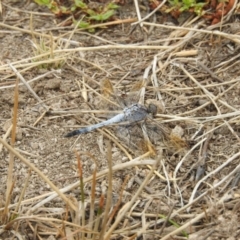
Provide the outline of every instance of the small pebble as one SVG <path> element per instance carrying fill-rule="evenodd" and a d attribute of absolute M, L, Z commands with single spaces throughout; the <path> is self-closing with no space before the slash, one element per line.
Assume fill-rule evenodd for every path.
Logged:
<path fill-rule="evenodd" d="M 37 7 L 37 4 L 36 4 L 32 2 L 32 3 L 29 4 L 26 8 L 27 10 L 32 11 L 36 9 L 37 9 L 38 5 Z"/>
<path fill-rule="evenodd" d="M 38 149 L 39 146 L 38 143 L 30 142 L 30 144 L 31 148 L 35 150 Z"/>
<path fill-rule="evenodd" d="M 45 89 L 59 89 L 60 88 L 61 80 L 56 78 L 54 79 L 48 80 L 47 84 L 45 85 Z"/>

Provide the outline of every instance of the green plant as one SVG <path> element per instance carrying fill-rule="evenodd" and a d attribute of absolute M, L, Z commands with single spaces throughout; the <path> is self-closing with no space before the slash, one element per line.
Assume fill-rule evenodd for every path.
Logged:
<path fill-rule="evenodd" d="M 70 11 L 68 10 L 69 9 L 63 6 L 60 6 L 57 2 L 50 0 L 34 0 L 35 2 L 41 6 L 45 6 L 51 11 L 55 14 L 59 16 L 67 14 L 70 14 Z"/>
<path fill-rule="evenodd" d="M 173 10 L 179 10 L 181 12 L 186 11 L 193 10 L 196 14 L 201 15 L 203 8 L 206 4 L 206 2 L 200 2 L 196 0 L 169 0 L 170 6 L 171 4 L 171 9 L 167 11 L 169 12 Z"/>
<path fill-rule="evenodd" d="M 109 3 L 105 5 L 100 5 L 96 7 L 93 9 L 83 1 L 81 0 L 74 0 L 74 3 L 70 6 L 65 6 L 61 5 L 58 1 L 50 0 L 34 0 L 36 3 L 42 6 L 45 6 L 51 11 L 58 16 L 68 16 L 72 14 L 75 18 L 75 16 L 81 17 L 81 19 L 80 24 L 77 19 L 73 20 L 74 23 L 78 22 L 78 27 L 81 28 L 86 29 L 84 28 L 89 28 L 89 26 L 95 22 L 101 22 L 109 20 L 115 13 L 117 11 L 115 11 L 119 6 L 114 3 Z"/>

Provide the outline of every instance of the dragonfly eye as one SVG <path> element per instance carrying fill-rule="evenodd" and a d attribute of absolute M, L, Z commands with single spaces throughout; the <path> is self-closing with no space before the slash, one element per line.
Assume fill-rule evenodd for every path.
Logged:
<path fill-rule="evenodd" d="M 149 114 L 150 112 L 154 117 L 157 113 L 157 106 L 156 105 L 151 103 L 151 105 L 150 103 L 147 110 Z"/>

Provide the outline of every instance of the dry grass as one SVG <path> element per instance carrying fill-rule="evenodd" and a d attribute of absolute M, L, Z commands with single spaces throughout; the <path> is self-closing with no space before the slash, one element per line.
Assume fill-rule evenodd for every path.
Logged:
<path fill-rule="evenodd" d="M 2 61 L 0 67 L 1 82 L 0 91 L 15 89 L 14 100 L 12 123 L 0 139 L 0 153 L 6 149 L 8 162 L 7 171 L 7 180 L 4 184 L 6 189 L 0 201 L 0 236 L 6 239 L 14 236 L 20 239 L 30 236 L 34 239 L 46 239 L 51 236 L 55 239 L 220 239 L 236 239 L 240 234 L 239 204 L 240 194 L 238 187 L 240 167 L 239 134 L 240 103 L 239 96 L 240 83 L 239 59 L 240 28 L 235 32 L 226 32 L 225 24 L 239 7 L 236 3 L 233 9 L 219 24 L 207 27 L 197 18 L 190 18 L 181 26 L 172 26 L 148 22 L 151 14 L 142 20 L 137 1 L 134 1 L 139 22 L 132 25 L 141 24 L 142 32 L 146 31 L 150 34 L 163 32 L 163 38 L 129 44 L 118 44 L 117 38 L 109 39 L 100 36 L 83 33 L 101 43 L 97 46 L 79 46 L 79 42 L 71 38 L 80 32 L 77 28 L 69 29 L 61 34 L 60 27 L 58 34 L 41 32 L 34 29 L 34 19 L 29 14 L 29 30 L 1 22 L 0 26 L 7 32 L 27 34 L 35 55 L 13 60 L 9 62 Z M 92 95 L 97 99 L 106 99 L 101 93 L 99 79 L 112 78 L 115 88 L 120 88 L 132 69 L 143 69 L 138 76 L 143 84 L 139 89 L 139 101 L 144 103 L 154 99 L 165 113 L 158 113 L 155 120 L 171 130 L 176 126 L 184 130 L 183 140 L 188 146 L 183 146 L 173 136 L 143 153 L 135 156 L 127 146 L 117 140 L 116 136 L 107 131 L 99 130 L 108 141 L 103 150 L 107 164 L 103 170 L 100 165 L 101 158 L 97 159 L 90 151 L 75 150 L 77 180 L 61 188 L 52 182 L 47 175 L 33 164 L 26 156 L 36 156 L 35 152 L 20 152 L 15 147 L 18 112 L 19 87 L 25 85 L 38 106 L 42 106 L 44 110 L 30 126 L 35 128 L 43 119 L 54 120 L 73 117 L 76 113 L 92 115 L 100 111 L 96 109 L 88 110 L 54 109 L 50 102 L 78 93 L 87 102 L 94 103 Z M 45 78 L 48 74 L 61 75 L 57 70 L 50 70 L 28 80 L 28 74 L 40 67 L 59 68 L 70 71 L 81 77 L 80 81 L 75 80 L 75 91 L 64 93 L 46 99 L 39 97 L 31 84 Z M 31 177 L 34 174 L 52 189 L 48 192 L 30 197 L 26 194 Z M 13 167 L 17 160 L 29 170 L 24 182 L 20 186 Z M 118 62 L 111 64 L 120 52 L 138 55 L 140 59 L 135 58 L 122 59 L 120 68 L 116 67 Z M 121 186 L 117 192 L 117 200 L 113 201 L 115 177 L 123 171 Z M 94 167 L 88 176 L 84 173 L 83 160 L 87 155 Z M 128 162 L 118 163 L 112 154 L 116 146 L 123 156 L 127 156 Z M 135 82 L 126 81 L 125 87 L 129 90 L 133 88 Z M 13 201 L 14 188 L 20 188 L 18 197 Z M 96 190 L 98 184 L 108 183 L 102 187 L 100 196 Z M 18 79 L 14 85 L 7 83 L 14 75 Z M 79 188 L 79 196 L 68 195 L 68 193 Z M 92 57 L 93 52 L 102 56 L 101 62 Z M 61 198 L 61 207 L 55 206 L 55 198 Z M 86 194 L 87 183 L 91 190 L 90 194 Z M 230 51 L 223 56 L 223 48 Z M 12 130 L 10 145 L 7 140 Z M 74 141 L 71 151 L 77 148 Z M 81 119 L 86 125 L 90 123 Z M 84 66 L 84 70 L 77 66 Z"/>

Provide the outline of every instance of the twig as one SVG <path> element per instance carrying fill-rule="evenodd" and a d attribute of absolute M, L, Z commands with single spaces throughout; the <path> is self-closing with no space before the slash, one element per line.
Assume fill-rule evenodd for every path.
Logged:
<path fill-rule="evenodd" d="M 226 166 L 229 164 L 239 156 L 240 156 L 240 152 L 239 152 L 235 154 L 222 164 L 218 167 L 212 171 L 204 177 L 197 183 L 192 192 L 189 201 L 190 204 L 192 202 L 196 194 L 197 190 L 201 183 L 203 183 L 205 180 L 213 175 L 214 175 L 224 168 Z M 222 178 L 221 181 L 220 181 L 213 186 L 215 188 L 220 185 L 223 181 L 223 179 L 226 180 L 226 178 L 228 178 L 236 172 L 240 166 L 239 164 L 238 168 L 236 168 L 224 178 Z"/>
<path fill-rule="evenodd" d="M 198 167 L 197 168 L 195 179 L 195 181 L 197 181 L 203 176 L 205 169 L 205 164 L 207 156 L 207 150 L 211 139 L 213 135 L 213 131 L 211 131 L 209 135 L 207 137 L 206 141 L 204 142 L 200 157 L 197 163 Z"/>
<path fill-rule="evenodd" d="M 152 74 L 151 78 L 153 86 L 155 89 L 159 89 L 158 80 L 156 74 L 156 72 L 157 58 L 155 55 L 154 58 L 152 65 Z M 161 103 L 162 109 L 164 113 L 165 110 L 165 104 L 161 95 L 160 91 L 157 91 L 157 95 L 158 99 Z"/>
<path fill-rule="evenodd" d="M 46 110 L 48 110 L 48 108 L 42 101 L 27 82 L 25 80 L 22 76 L 17 70 L 11 63 L 8 63 L 9 66 L 14 72 L 17 76 L 23 83 L 28 89 L 39 103 L 41 103 Z"/>
<path fill-rule="evenodd" d="M 143 184 L 142 183 L 142 181 L 137 175 L 135 176 L 134 177 L 134 181 L 139 185 Z M 152 189 L 146 186 L 144 188 L 149 194 L 153 194 L 153 193 Z"/>
<path fill-rule="evenodd" d="M 137 15 L 139 23 L 140 22 L 141 22 L 141 18 L 142 20 L 141 15 L 139 8 L 138 1 L 139 0 L 134 0 L 134 3 Z M 143 26 L 142 23 L 140 23 L 141 28 Z"/>
<path fill-rule="evenodd" d="M 152 176 L 154 172 L 155 168 L 158 163 L 157 161 L 156 163 L 149 172 L 142 184 L 138 189 L 135 194 L 132 198 L 130 202 L 128 202 L 126 206 L 109 229 L 104 237 L 105 237 L 106 240 L 110 239 L 110 237 L 112 233 L 119 223 L 124 217 L 134 203 L 135 202 L 145 186 L 146 186 L 149 180 Z"/>
<path fill-rule="evenodd" d="M 141 19 L 140 17 L 139 21 L 133 23 L 130 25 L 135 25 L 141 23 L 141 27 L 142 26 L 142 22 L 148 19 L 149 18 L 155 13 L 165 4 L 167 0 L 165 0 L 161 2 L 162 3 L 158 5 L 153 11 L 143 18 Z M 134 0 L 136 1 L 138 0 Z"/>
<path fill-rule="evenodd" d="M 239 44 L 240 42 L 240 37 L 239 35 L 226 33 L 215 30 L 216 31 L 202 30 L 204 29 L 190 28 L 184 27 L 172 26 L 161 24 L 157 24 L 153 23 L 143 22 L 144 25 L 146 25 L 164 28 L 171 29 L 183 30 L 192 31 L 208 34 L 210 35 L 214 35 L 223 37 Z"/>
<path fill-rule="evenodd" d="M 165 220 L 158 234 L 159 234 L 160 237 L 163 231 L 166 226 L 166 225 L 168 222 L 173 211 L 176 204 L 175 202 L 171 207 Z"/>
<path fill-rule="evenodd" d="M 73 205 L 72 202 L 67 199 L 65 195 L 61 193 L 61 192 L 46 176 L 37 168 L 28 160 L 24 158 L 24 157 L 8 144 L 3 140 L 0 137 L 0 142 L 11 152 L 17 157 L 26 165 L 35 172 L 57 193 L 57 195 L 61 197 L 65 203 L 69 205 L 72 209 L 76 210 L 76 206 Z M 22 202 L 23 204 L 23 201 Z"/>
<path fill-rule="evenodd" d="M 209 73 L 211 77 L 219 81 L 219 82 L 223 82 L 223 80 L 216 76 L 214 72 L 213 72 L 207 67 L 202 63 L 199 61 L 197 61 L 197 64 L 201 67 L 207 72 Z"/>

